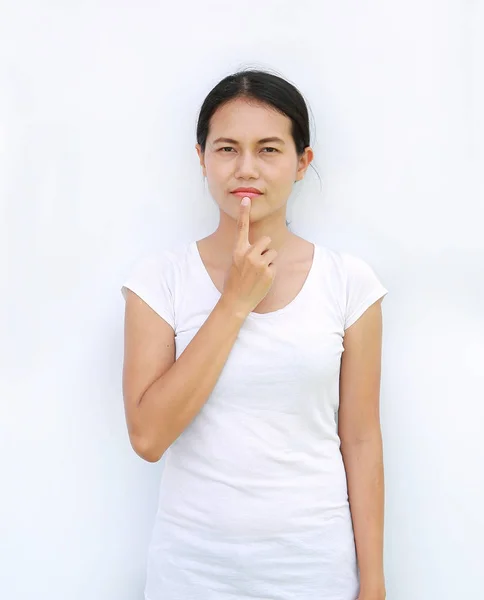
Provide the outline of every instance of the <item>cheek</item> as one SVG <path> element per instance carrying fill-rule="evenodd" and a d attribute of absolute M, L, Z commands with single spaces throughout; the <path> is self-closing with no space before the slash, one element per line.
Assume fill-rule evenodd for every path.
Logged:
<path fill-rule="evenodd" d="M 279 177 L 283 179 L 288 177 L 290 179 L 296 170 L 296 164 L 293 157 L 286 155 L 282 155 L 272 162 L 268 161 L 266 167 L 271 170 L 275 173 L 277 172 Z"/>
<path fill-rule="evenodd" d="M 226 162 L 214 159 L 207 159 L 205 163 L 206 166 L 207 176 L 215 182 L 224 179 L 230 171 L 230 165 Z"/>
<path fill-rule="evenodd" d="M 273 175 L 273 179 L 276 184 L 280 187 L 289 187 L 293 185 L 296 175 L 296 170 L 293 161 L 285 161 L 277 166 L 277 170 L 274 170 Z"/>

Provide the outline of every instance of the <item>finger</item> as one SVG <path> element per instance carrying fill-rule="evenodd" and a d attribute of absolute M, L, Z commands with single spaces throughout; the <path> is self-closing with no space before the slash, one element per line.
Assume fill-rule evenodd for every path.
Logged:
<path fill-rule="evenodd" d="M 268 249 L 262 253 L 262 258 L 265 265 L 271 266 L 273 263 L 278 254 L 276 250 L 272 249 Z"/>
<path fill-rule="evenodd" d="M 251 203 L 250 198 L 244 197 L 241 202 L 239 212 L 237 224 L 237 237 L 236 244 L 238 248 L 245 251 L 249 245 L 249 220 Z"/>
<path fill-rule="evenodd" d="M 268 236 L 263 236 L 257 240 L 252 246 L 252 250 L 250 250 L 256 254 L 262 254 L 267 250 L 269 249 L 269 245 L 272 243 L 272 239 Z"/>

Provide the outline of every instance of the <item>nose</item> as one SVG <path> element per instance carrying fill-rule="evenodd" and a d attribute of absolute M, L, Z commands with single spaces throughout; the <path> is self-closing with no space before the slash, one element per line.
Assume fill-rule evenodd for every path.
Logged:
<path fill-rule="evenodd" d="M 246 151 L 248 152 L 240 152 L 237 158 L 236 163 L 236 168 L 235 177 L 242 180 L 249 179 L 257 179 L 259 175 L 257 167 L 256 160 L 251 153 L 252 152 Z"/>

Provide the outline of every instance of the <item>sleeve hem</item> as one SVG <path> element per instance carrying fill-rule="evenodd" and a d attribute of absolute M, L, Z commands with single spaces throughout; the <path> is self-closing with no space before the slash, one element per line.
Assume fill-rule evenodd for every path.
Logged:
<path fill-rule="evenodd" d="M 158 306 L 156 302 L 148 291 L 139 287 L 139 285 L 131 287 L 129 282 L 121 287 L 121 293 L 126 301 L 126 290 L 128 289 L 134 293 L 146 303 L 154 312 L 171 326 L 174 331 L 175 329 L 175 325 L 173 321 L 173 317 L 169 313 Z"/>
<path fill-rule="evenodd" d="M 344 330 L 346 330 L 360 318 L 368 308 L 378 300 L 383 297 L 389 292 L 382 286 L 373 291 L 359 306 L 352 314 L 350 317 L 345 320 Z"/>

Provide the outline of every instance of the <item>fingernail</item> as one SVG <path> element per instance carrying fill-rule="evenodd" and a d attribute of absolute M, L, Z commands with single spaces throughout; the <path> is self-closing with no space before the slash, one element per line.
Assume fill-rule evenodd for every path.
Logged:
<path fill-rule="evenodd" d="M 241 202 L 241 203 L 243 206 L 247 206 L 249 203 L 250 199 L 248 197 L 244 197 Z"/>

